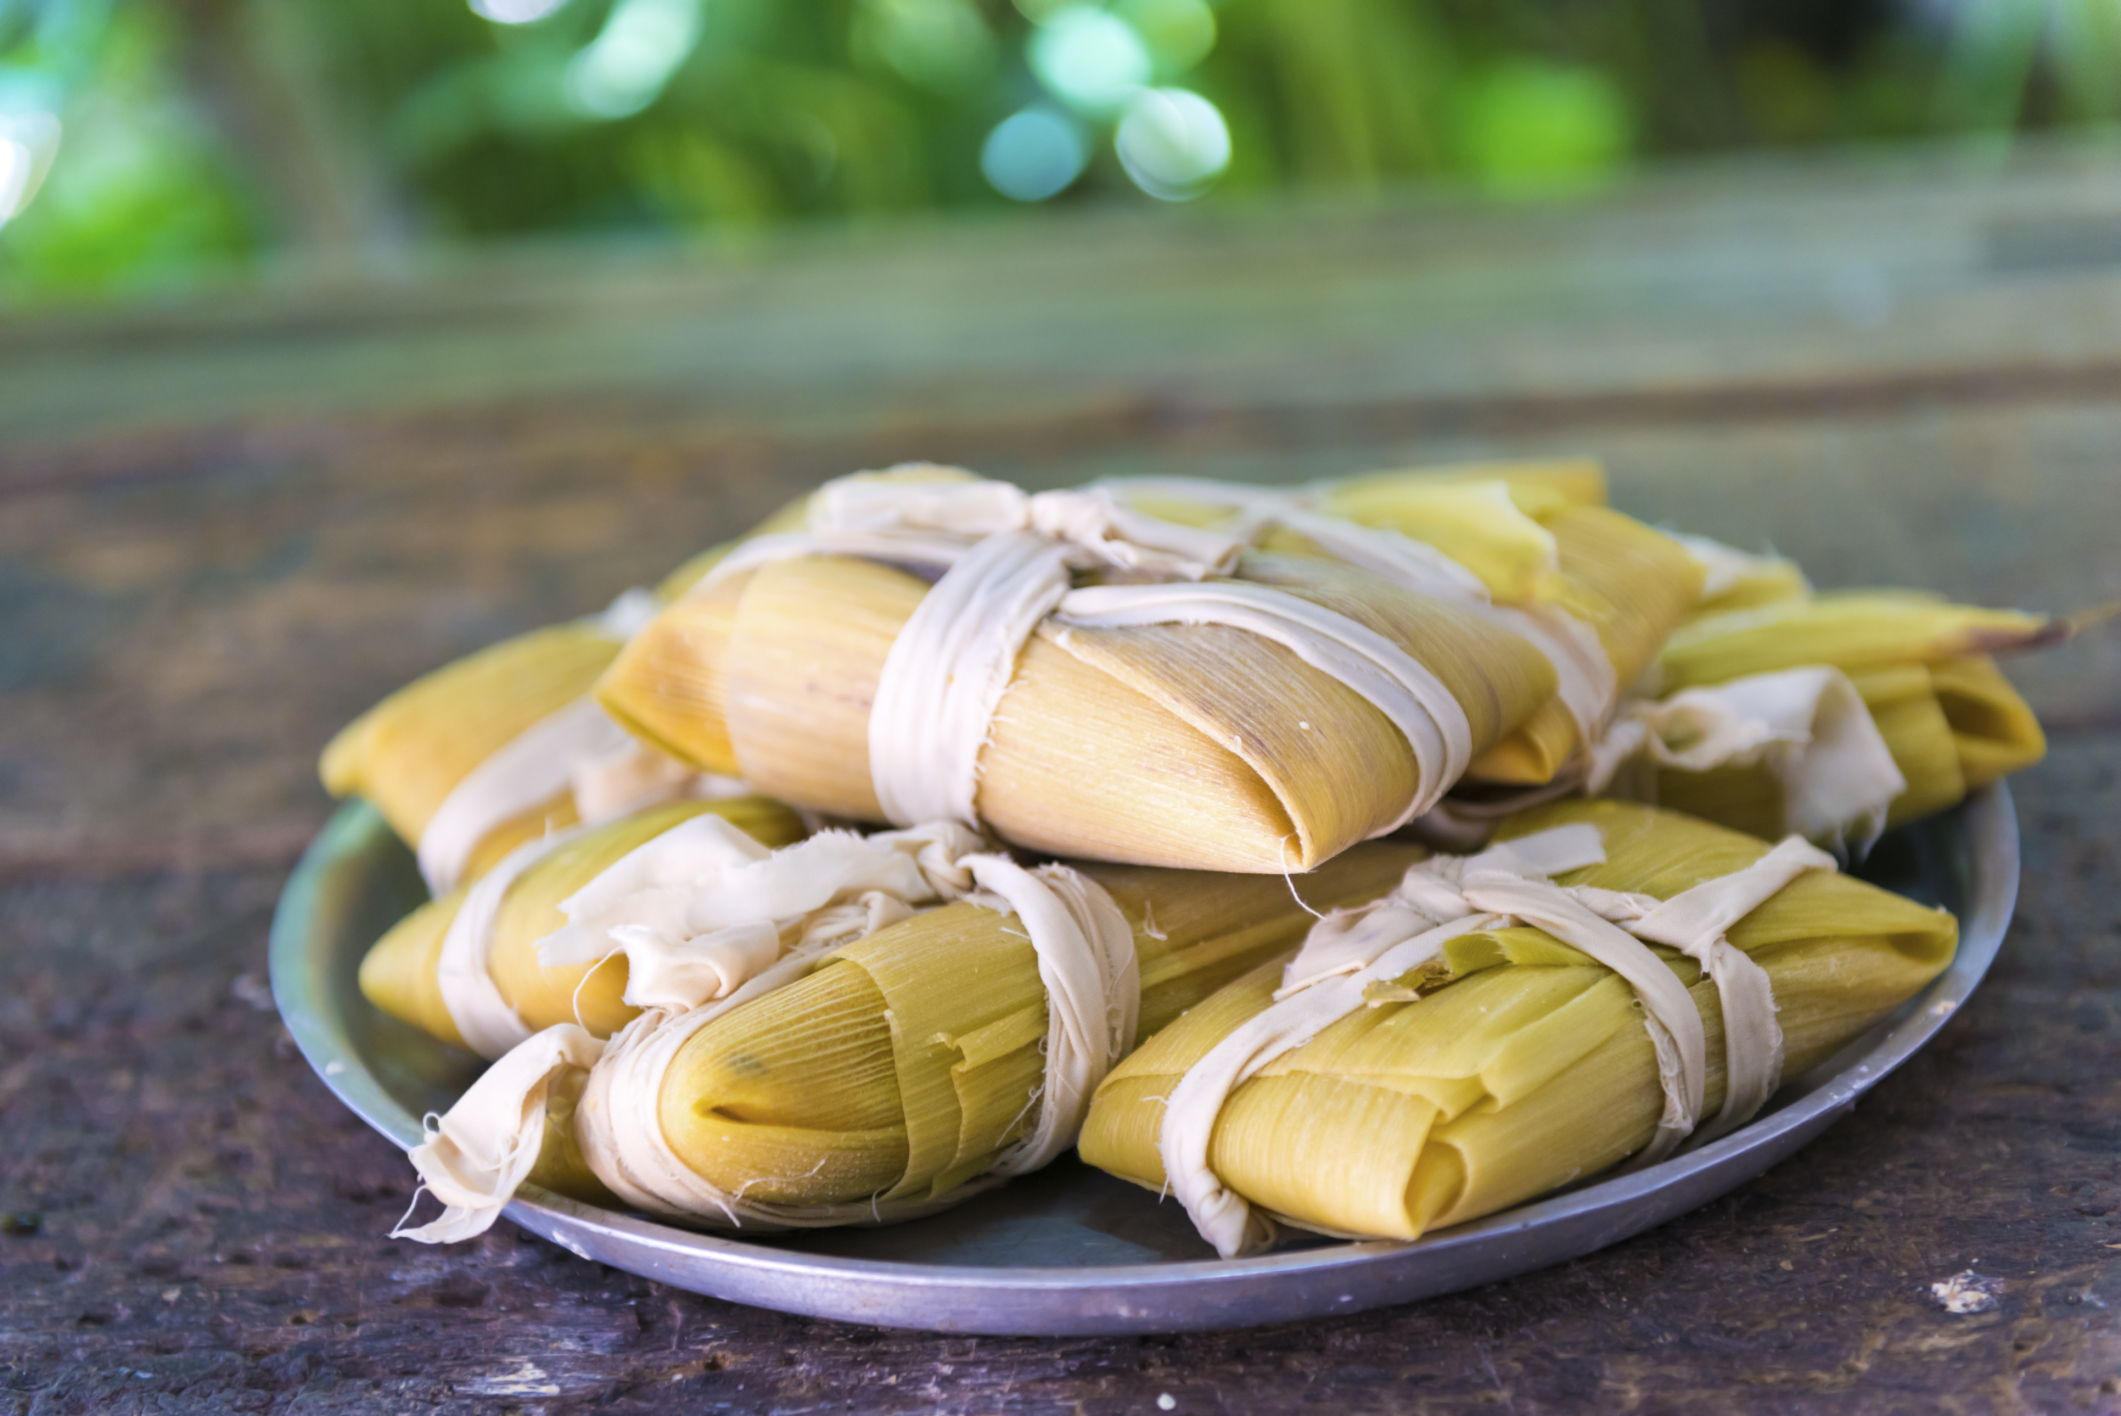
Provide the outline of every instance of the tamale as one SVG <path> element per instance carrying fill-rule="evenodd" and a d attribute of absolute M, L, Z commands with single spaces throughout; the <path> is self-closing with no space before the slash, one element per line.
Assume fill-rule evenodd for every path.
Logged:
<path fill-rule="evenodd" d="M 1651 663 L 1666 637 L 1697 599 L 1704 575 L 1699 564 L 1668 537 L 1621 514 L 1600 508 L 1566 507 L 1549 514 L 1540 524 L 1554 535 L 1561 588 L 1553 605 L 1594 630 L 1612 667 L 1615 682 L 1625 688 Z M 1586 744 L 1576 722 L 1558 700 L 1551 700 L 1474 762 L 1466 775 L 1471 781 L 1519 785 L 1550 783 Z"/>
<path fill-rule="evenodd" d="M 1183 524 L 1210 527 L 1226 524 L 1234 508 L 1240 516 L 1280 502 L 1365 527 L 1394 531 L 1436 549 L 1473 572 L 1499 604 L 1524 605 L 1551 599 L 1563 589 L 1555 535 L 1543 523 L 1573 509 L 1604 509 L 1607 493 L 1602 466 L 1591 459 L 1474 463 L 1373 472 L 1291 488 L 1256 487 L 1181 479 L 1123 479 L 1107 484 L 1142 511 Z M 1276 527 L 1260 543 L 1262 549 L 1320 552 L 1294 528 Z"/>
<path fill-rule="evenodd" d="M 664 1082 L 658 1108 L 669 1143 L 695 1171 L 723 1188 L 784 1204 L 851 1203 L 879 1193 L 940 1196 L 978 1173 L 1024 1129 L 1038 1085 L 1047 1018 L 1036 962 L 1013 917 L 963 902 L 923 913 L 842 950 L 815 973 L 719 1018 L 688 1040 Z M 1141 973 L 1140 1034 L 1150 1034 L 1300 937 L 1312 919 L 1278 878 L 1084 864 L 1081 870 L 1109 891 L 1132 927 Z M 1352 849 L 1299 883 L 1314 908 L 1357 903 L 1383 893 L 1420 852 L 1414 847 L 1377 843 Z"/>
<path fill-rule="evenodd" d="M 550 967 L 541 992 L 581 1018 L 524 1037 L 442 1119 L 414 1160 L 452 1209 L 413 1236 L 448 1240 L 479 1231 L 523 1178 L 600 1199 L 599 1184 L 643 1208 L 700 1222 L 837 1223 L 883 1220 L 948 1202 L 1011 1155 L 1026 1169 L 1068 1145 L 1102 1061 L 1055 1119 L 1058 1058 L 1081 1048 L 1081 1023 L 1125 1016 L 1124 1037 L 1165 1022 L 1302 934 L 1317 909 L 1373 899 L 1423 852 L 1411 845 L 1376 843 L 1350 851 L 1302 881 L 1300 900 L 1289 881 L 1119 866 L 1041 867 L 1049 886 L 997 855 L 965 855 L 979 840 L 953 824 L 864 838 L 829 831 L 782 852 L 728 855 L 727 829 L 692 819 L 607 864 L 615 838 L 576 858 L 576 878 L 541 889 L 572 888 L 567 924 L 536 947 L 540 959 L 596 968 Z M 729 948 L 750 908 L 768 909 L 781 940 L 777 962 L 762 956 L 684 1000 L 654 1001 L 633 1019 L 608 1005 L 616 988 L 632 1001 L 640 962 L 654 970 Z M 1086 909 L 1110 911 L 1105 944 L 1126 960 L 1084 1007 L 1080 980 L 1050 954 L 1055 917 L 1039 904 L 1076 880 Z M 968 867 L 982 891 L 1028 882 L 1033 891 L 934 905 L 933 885 Z M 418 949 L 379 945 L 377 973 L 421 970 Z M 925 907 L 892 914 L 870 884 Z M 800 898 L 811 912 L 785 918 L 763 901 Z M 518 932 L 522 911 L 494 918 L 496 931 Z M 928 885 L 900 879 L 915 858 Z M 607 1045 L 592 1035 L 624 1024 Z"/>
<path fill-rule="evenodd" d="M 874 783 L 906 750 L 871 751 L 878 724 L 872 713 L 904 636 L 931 594 L 924 577 L 864 555 L 812 554 L 726 566 L 672 606 L 628 645 L 599 685 L 598 702 L 640 736 L 706 770 L 734 773 L 779 799 L 855 820 L 910 820 L 951 814 L 1034 852 L 1171 867 L 1262 873 L 1310 869 L 1360 840 L 1394 829 L 1420 794 L 1439 795 L 1457 770 L 1426 769 L 1403 721 L 1290 642 L 1185 609 L 1183 622 L 1087 619 L 1070 608 L 1086 593 L 1152 591 L 1121 555 L 1027 634 L 1013 662 L 1005 659 L 991 720 L 976 740 L 976 795 L 961 813 L 893 814 Z M 1449 714 L 1463 719 L 1468 761 L 1550 700 L 1557 688 L 1553 665 L 1525 640 L 1468 611 L 1359 568 L 1310 557 L 1245 551 L 1225 574 L 1187 575 L 1177 589 L 1206 598 L 1265 595 L 1303 615 L 1324 617 L 1433 682 Z M 929 486 L 949 486 L 934 469 L 916 469 Z M 1128 549 L 1119 537 L 1074 544 Z M 976 495 L 1004 484 L 956 482 Z M 978 677 L 950 670 L 945 683 Z"/>
<path fill-rule="evenodd" d="M 639 1013 L 620 1000 L 626 985 L 625 959 L 545 968 L 537 958 L 536 943 L 568 923 L 557 906 L 619 858 L 684 821 L 707 813 L 722 817 L 767 847 L 781 846 L 803 838 L 803 822 L 785 806 L 756 796 L 717 800 L 683 800 L 652 807 L 582 833 L 555 846 L 510 882 L 494 916 L 488 969 L 502 997 L 532 1033 L 564 1021 L 578 1021 L 603 1037 Z M 363 995 L 384 1012 L 457 1046 L 468 1045 L 444 998 L 440 977 L 441 949 L 473 886 L 464 885 L 416 909 L 369 949 L 358 972 Z"/>
<path fill-rule="evenodd" d="M 1407 1238 L 1494 1212 L 1621 1163 L 1660 1134 L 1671 1103 L 1637 992 L 1618 974 L 1540 928 L 1518 923 L 1457 933 L 1408 974 L 1371 985 L 1346 1014 L 1236 1083 L 1213 1117 L 1206 1162 L 1225 1191 L 1298 1226 L 1335 1234 Z M 1795 1075 L 1825 1059 L 1945 969 L 1957 942 L 1953 917 L 1823 868 L 1801 873 L 1727 927 L 1722 938 L 1766 974 L 1769 1015 L 1780 1022 L 1781 1074 Z M 1221 1042 L 1273 1004 L 1285 964 L 1271 960 L 1207 1000 L 1141 1046 L 1099 1088 L 1078 1147 L 1085 1161 L 1156 1191 L 1170 1182 L 1162 1149 L 1167 1099 Z M 1526 842 L 1554 828 L 1589 823 L 1601 837 L 1605 861 L 1555 875 L 1554 885 L 1640 894 L 1653 905 L 1764 862 L 1771 852 L 1763 842 L 1670 812 L 1613 801 L 1574 801 L 1538 808 L 1508 821 L 1499 839 Z M 1705 1048 L 1701 1116 L 1714 1115 L 1725 1097 L 1723 997 L 1692 958 L 1658 945 L 1649 966 L 1683 984 Z"/>
<path fill-rule="evenodd" d="M 2034 713 L 1999 670 L 1991 655 L 2043 647 L 2068 635 L 2071 626 L 2042 616 L 1961 606 L 1912 591 L 1856 591 L 1792 597 L 1724 613 L 1699 616 L 1674 632 L 1659 656 L 1654 679 L 1664 692 L 1720 686 L 1797 667 L 1822 666 L 1847 673 L 1906 785 L 1891 802 L 1884 824 L 1898 826 L 1948 808 L 1972 790 L 2038 762 L 2045 754 L 2045 738 Z M 1772 837 L 1787 828 L 1780 779 L 1759 763 L 1698 773 L 1659 771 L 1655 788 L 1657 801 L 1759 834 Z"/>
<path fill-rule="evenodd" d="M 1854 590 L 1823 593 L 1695 619 L 1673 631 L 1657 655 L 1657 685 L 1661 692 L 1726 682 L 1747 675 L 1806 665 L 1828 665 L 1852 674 L 1916 663 L 1931 664 L 2033 649 L 2061 641 L 2072 631 L 2068 622 L 2039 615 L 1958 605 L 1926 593 L 1898 590 Z"/>

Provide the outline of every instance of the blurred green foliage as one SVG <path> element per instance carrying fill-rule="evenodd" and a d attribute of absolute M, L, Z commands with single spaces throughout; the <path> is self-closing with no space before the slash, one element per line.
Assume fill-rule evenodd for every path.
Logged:
<path fill-rule="evenodd" d="M 2121 0 L 1219 0 L 535 0 L 0 0 L 0 292 L 16 300 L 162 287 L 269 260 L 330 260 L 422 242 L 588 232 L 684 233 L 715 240 L 804 219 L 861 220 L 910 210 L 1008 205 L 1003 193 L 1065 201 L 1216 197 L 1288 188 L 1374 189 L 1410 179 L 1452 180 L 1513 197 L 1582 189 L 1646 159 L 1731 148 L 1866 142 L 1956 133 L 1995 144 L 2026 125 L 2111 125 L 2121 114 Z"/>

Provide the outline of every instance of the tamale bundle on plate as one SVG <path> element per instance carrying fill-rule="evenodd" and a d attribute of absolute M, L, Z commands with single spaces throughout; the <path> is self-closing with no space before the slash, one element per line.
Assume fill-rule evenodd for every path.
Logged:
<path fill-rule="evenodd" d="M 1789 593 L 1748 607 L 1701 615 L 1681 626 L 1664 645 L 1649 679 L 1661 698 L 1622 706 L 1622 723 L 1636 725 L 1656 767 L 1650 791 L 1659 803 L 1770 838 L 1793 830 L 1825 843 L 1866 845 L 1879 832 L 1954 806 L 1973 790 L 2040 761 L 2046 746 L 2038 721 L 1991 656 L 2043 647 L 2067 637 L 2075 626 L 2043 616 L 1963 606 L 1908 591 Z"/>
<path fill-rule="evenodd" d="M 1835 872 L 1833 860 L 1795 839 L 1778 847 L 1671 812 L 1620 802 L 1566 802 L 1514 817 L 1482 856 L 1423 861 L 1384 902 L 1319 923 L 1295 958 L 1267 962 L 1197 1007 L 1138 1049 L 1100 1087 L 1079 1143 L 1083 1159 L 1153 1190 L 1171 1189 L 1226 1256 L 1271 1243 L 1275 1219 L 1332 1234 L 1409 1238 L 1505 1208 L 1633 1158 L 1639 1163 L 1745 1122 L 1783 1076 L 1811 1068 L 1906 1000 L 1950 964 L 1957 936 L 1954 918 Z"/>
<path fill-rule="evenodd" d="M 640 806 L 683 797 L 750 797 L 742 783 L 700 772 L 627 734 L 595 704 L 591 691 L 629 635 L 654 615 L 660 602 L 646 592 L 632 591 L 603 614 L 515 637 L 440 668 L 392 694 L 340 732 L 324 751 L 319 774 L 334 796 L 362 796 L 376 806 L 400 837 L 415 847 L 428 885 L 438 896 L 483 873 L 519 846 L 581 823 L 613 820 Z M 726 550 L 721 547 L 681 570 L 680 577 L 695 577 Z M 755 797 L 745 809 L 756 817 L 779 809 Z"/>
<path fill-rule="evenodd" d="M 882 1221 L 919 1214 L 1046 1161 L 1071 1143 L 1091 1087 L 1136 1040 L 1299 937 L 1313 917 L 1282 880 L 1115 866 L 1022 868 L 951 823 L 865 837 L 833 831 L 771 853 L 693 805 L 665 807 L 583 838 L 580 851 L 551 854 L 486 921 L 495 995 L 517 1016 L 517 1040 L 434 1129 L 414 1160 L 449 1211 L 415 1237 L 453 1239 L 483 1229 L 522 1181 L 700 1223 L 769 1228 Z M 424 998 L 451 986 L 434 957 L 440 902 L 378 945 L 362 972 L 364 990 L 394 1013 L 441 1033 Z M 1423 853 L 1417 846 L 1374 844 L 1347 853 L 1304 881 L 1306 897 L 1327 906 L 1374 899 Z"/>
<path fill-rule="evenodd" d="M 1363 490 L 1366 524 L 1291 505 L 1257 515 L 1123 485 L 1033 496 L 945 469 L 913 468 L 840 480 L 811 499 L 805 532 L 747 542 L 631 642 L 599 685 L 599 702 L 646 740 L 704 770 L 736 774 L 779 799 L 861 821 L 959 820 L 1041 853 L 1247 873 L 1308 869 L 1427 810 L 1470 767 L 1544 781 L 1596 729 L 1620 680 L 1638 670 L 1698 595 L 1700 566 L 1670 540 L 1617 514 L 1526 483 L 1541 520 L 1517 508 L 1509 479 L 1399 478 L 1419 507 L 1386 529 L 1382 483 Z M 1503 604 L 1460 552 L 1531 602 Z M 1405 530 L 1428 523 L 1447 552 Z M 1580 468 L 1558 485 L 1588 496 Z"/>

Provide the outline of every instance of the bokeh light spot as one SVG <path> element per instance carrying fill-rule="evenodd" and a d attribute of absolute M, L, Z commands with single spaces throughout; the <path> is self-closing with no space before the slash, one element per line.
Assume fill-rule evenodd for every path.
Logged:
<path fill-rule="evenodd" d="M 946 96 L 971 87 L 984 78 L 995 64 L 996 38 L 978 8 L 968 0 L 864 0 L 858 10 L 857 33 L 891 69 L 911 83 Z"/>
<path fill-rule="evenodd" d="M 1139 34 L 1152 54 L 1156 76 L 1173 79 L 1192 69 L 1213 50 L 1218 32 L 1214 14 L 1205 0 L 1118 0 L 1112 11 Z"/>
<path fill-rule="evenodd" d="M 1057 11 L 1031 35 L 1028 58 L 1033 71 L 1051 92 L 1075 109 L 1091 115 L 1108 115 L 1124 107 L 1150 80 L 1153 69 L 1152 56 L 1142 38 L 1125 20 L 1092 5 L 1074 4 Z"/>
<path fill-rule="evenodd" d="M 1589 186 L 1625 163 L 1631 143 L 1630 121 L 1624 100 L 1609 78 L 1593 70 L 1517 59 L 1494 67 L 1468 85 L 1460 97 L 1458 118 L 1464 161 L 1474 176 L 1490 189 L 1505 194 L 1533 195 Z"/>
<path fill-rule="evenodd" d="M 1144 91 L 1129 107 L 1116 133 L 1115 144 L 1121 163 L 1134 182 L 1153 197 L 1169 201 L 1189 200 L 1202 194 L 1227 167 L 1231 156 L 1231 138 L 1221 113 L 1205 98 L 1188 90 L 1167 88 Z"/>
<path fill-rule="evenodd" d="M 493 22 L 506 25 L 522 25 L 534 23 L 545 18 L 558 10 L 567 0 L 469 0 L 470 8 L 481 17 Z"/>
<path fill-rule="evenodd" d="M 576 111 L 592 118 L 617 119 L 639 112 L 652 103 L 698 43 L 701 25 L 700 0 L 619 0 L 596 38 L 571 59 L 564 80 L 566 98 Z"/>
<path fill-rule="evenodd" d="M 997 191 L 1015 200 L 1028 203 L 1046 200 L 1067 188 L 1080 175 L 1088 159 L 1088 146 L 1078 127 L 1067 118 L 1049 110 L 1034 108 L 1018 112 L 997 125 L 984 143 L 980 159 L 982 172 Z"/>
<path fill-rule="evenodd" d="M 59 119 L 44 112 L 0 115 L 0 227 L 22 211 L 35 196 L 54 159 L 62 133 Z"/>

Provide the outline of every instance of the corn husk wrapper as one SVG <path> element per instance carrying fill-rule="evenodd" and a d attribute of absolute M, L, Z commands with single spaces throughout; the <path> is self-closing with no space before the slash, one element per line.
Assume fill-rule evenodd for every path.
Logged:
<path fill-rule="evenodd" d="M 1595 462 L 1550 464 L 1490 464 L 1438 470 L 1370 474 L 1314 487 L 1319 511 L 1369 527 L 1392 530 L 1444 552 L 1479 578 L 1496 604 L 1521 608 L 1552 605 L 1594 629 L 1622 687 L 1642 673 L 1668 635 L 1698 605 L 1705 572 L 1700 562 L 1671 537 L 1604 506 L 1604 478 Z M 1578 725 L 1559 699 L 1551 699 L 1483 752 L 1465 775 L 1468 782 L 1531 787 L 1551 782 L 1582 744 Z M 1228 513 L 1167 498 L 1133 499 L 1144 511 L 1189 524 L 1214 524 Z M 1294 530 L 1275 530 L 1260 543 L 1269 550 L 1321 555 L 1321 549 Z"/>
<path fill-rule="evenodd" d="M 1520 606 L 1549 600 L 1563 591 L 1554 536 L 1541 523 L 1571 509 L 1604 509 L 1607 484 L 1601 464 L 1587 458 L 1545 461 L 1473 463 L 1375 472 L 1317 483 L 1305 489 L 1319 512 L 1365 526 L 1398 531 L 1444 552 L 1476 574 L 1498 603 Z M 1164 519 L 1195 527 L 1221 527 L 1231 519 L 1227 504 L 1204 504 L 1154 487 L 1134 491 L 1125 481 L 1114 484 L 1131 506 Z M 1280 530 L 1264 541 L 1265 548 L 1318 552 L 1304 537 Z"/>
<path fill-rule="evenodd" d="M 1620 978 L 1539 930 L 1523 926 L 1458 937 L 1437 967 L 1421 970 L 1233 1090 L 1214 1129 L 1209 1162 L 1226 1187 L 1301 1226 L 1339 1234 L 1405 1238 L 1495 1212 L 1615 1165 L 1649 1142 L 1664 1105 L 1655 1055 L 1632 992 Z M 1947 968 L 1957 942 L 1954 919 L 1843 875 L 1807 873 L 1732 928 L 1727 938 L 1766 970 L 1772 980 L 1790 1077 L 1822 1061 Z M 1140 1047 L 1099 1089 L 1078 1147 L 1084 1160 L 1154 1190 L 1166 1181 L 1157 1143 L 1165 1099 L 1186 1070 L 1234 1028 L 1269 1004 L 1284 960 L 1273 960 L 1232 984 Z M 1608 861 L 1556 880 L 1665 897 L 1746 866 L 1769 849 L 1761 841 L 1668 812 L 1621 802 L 1576 800 L 1514 817 L 1500 834 L 1504 839 L 1575 821 L 1601 827 Z M 1692 960 L 1661 947 L 1657 952 L 1688 986 L 1707 1028 L 1707 1117 L 1721 1107 L 1724 1085 L 1720 1000 Z"/>
<path fill-rule="evenodd" d="M 1215 624 L 1086 631 L 1047 621 L 1027 642 L 981 757 L 980 815 L 1000 837 L 1040 853 L 1232 872 L 1306 870 L 1389 827 L 1420 785 L 1406 739 L 1366 700 L 1274 642 Z M 870 774 L 868 716 L 885 657 L 928 585 L 904 571 L 853 558 L 815 556 L 780 562 L 717 582 L 675 604 L 629 644 L 599 687 L 599 703 L 639 735 L 702 769 L 738 775 L 774 797 L 855 820 L 881 820 Z M 1525 642 L 1446 603 L 1408 592 L 1363 571 L 1306 556 L 1248 554 L 1237 575 L 1328 606 L 1389 638 L 1430 668 L 1465 709 L 1479 751 L 1552 698 L 1553 668 Z"/>
<path fill-rule="evenodd" d="M 1746 552 L 1708 538 L 1674 532 L 1673 537 L 1702 562 L 1707 573 L 1702 595 L 1694 613 L 1696 617 L 1811 597 L 1814 590 L 1799 564 L 1779 555 Z"/>
<path fill-rule="evenodd" d="M 599 1036 L 608 1036 L 640 1012 L 622 1001 L 628 973 L 623 955 L 604 964 L 546 968 L 538 959 L 536 943 L 568 923 L 558 905 L 627 853 L 684 821 L 703 814 L 720 815 L 769 848 L 792 844 L 807 833 L 793 811 L 767 798 L 753 796 L 708 801 L 684 800 L 653 807 L 598 827 L 561 844 L 533 864 L 509 886 L 496 915 L 488 971 L 503 996 L 533 1033 L 562 1022 L 578 1022 Z M 365 997 L 383 1011 L 458 1047 L 466 1044 L 444 1002 L 438 978 L 442 944 L 470 889 L 468 884 L 416 909 L 373 946 L 361 965 L 358 982 Z"/>
<path fill-rule="evenodd" d="M 489 647 L 428 674 L 390 695 L 341 731 L 326 748 L 319 769 L 324 784 L 335 797 L 362 796 L 375 805 L 401 839 L 415 846 L 446 797 L 472 770 L 532 726 L 588 693 L 619 651 L 619 643 L 590 623 L 575 622 L 538 630 Z M 468 876 L 477 876 L 518 845 L 577 823 L 572 791 L 565 791 L 491 830 L 473 851 Z"/>
<path fill-rule="evenodd" d="M 1487 463 L 1366 474 L 1319 483 L 1319 511 L 1366 526 L 1394 530 L 1438 549 L 1476 574 L 1497 603 L 1522 606 L 1558 599 L 1567 592 L 1553 523 L 1568 523 L 1570 512 L 1607 510 L 1604 470 L 1593 460 L 1538 463 Z"/>
<path fill-rule="evenodd" d="M 1030 941 L 1016 918 L 965 902 L 925 911 L 838 951 L 810 975 L 718 1017 L 686 1042 L 665 1077 L 657 1106 L 665 1138 L 683 1161 L 723 1190 L 785 1204 L 847 1203 L 874 1197 L 938 1197 L 991 1168 L 997 1153 L 1031 1128 L 1042 1075 L 1047 1006 Z M 1140 1034 L 1146 1036 L 1257 964 L 1299 942 L 1312 920 L 1282 879 L 1105 865 L 1079 867 L 1108 891 L 1133 927 L 1141 977 Z M 1296 883 L 1314 909 L 1367 901 L 1385 893 L 1423 852 L 1409 844 L 1377 843 L 1356 848 Z M 569 1142 L 541 1159 L 535 1181 L 567 1191 L 583 1163 Z"/>
<path fill-rule="evenodd" d="M 1618 512 L 1596 507 L 1562 506 L 1537 519 L 1554 540 L 1558 586 L 1549 603 L 1593 628 L 1614 669 L 1616 684 L 1626 687 L 1650 664 L 1665 639 L 1698 599 L 1703 571 L 1672 539 Z M 1473 762 L 1466 780 L 1500 785 L 1535 786 L 1552 781 L 1583 745 L 1577 725 L 1559 699 L 1551 699 Z"/>
<path fill-rule="evenodd" d="M 1323 508 L 1331 514 L 1361 519 L 1373 508 L 1380 514 L 1389 514 L 1411 486 L 1460 486 L 1502 482 L 1512 498 L 1527 513 L 1536 516 L 1562 506 L 1602 507 L 1608 504 L 1608 482 L 1601 462 L 1588 456 L 1539 459 L 1509 459 L 1431 465 L 1385 470 L 1330 480 L 1320 485 L 1325 493 Z"/>
<path fill-rule="evenodd" d="M 1973 790 L 2041 761 L 2047 745 L 2036 716 L 1989 656 L 2054 643 L 2069 631 L 2065 624 L 2039 616 L 1956 605 L 1914 592 L 1858 591 L 1782 600 L 1729 613 L 1699 617 L 1675 632 L 1660 655 L 1655 675 L 1665 693 L 1811 664 L 1843 669 L 1860 694 L 1909 788 L 1891 804 L 1886 825 L 1894 827 L 1949 808 Z M 1758 766 L 1722 768 L 1699 774 L 1659 771 L 1655 789 L 1660 803 L 1764 836 L 1780 834 L 1782 789 L 1771 773 Z"/>
<path fill-rule="evenodd" d="M 2058 642 L 2072 632 L 2069 623 L 2045 616 L 1959 605 L 1926 593 L 1896 590 L 1852 590 L 1783 601 L 1719 615 L 1698 616 L 1673 632 L 1657 654 L 1656 684 L 1659 692 L 1722 683 L 1746 675 L 1809 665 L 1829 665 L 1853 674 L 1914 664 L 1933 664 L 2034 649 Z"/>

